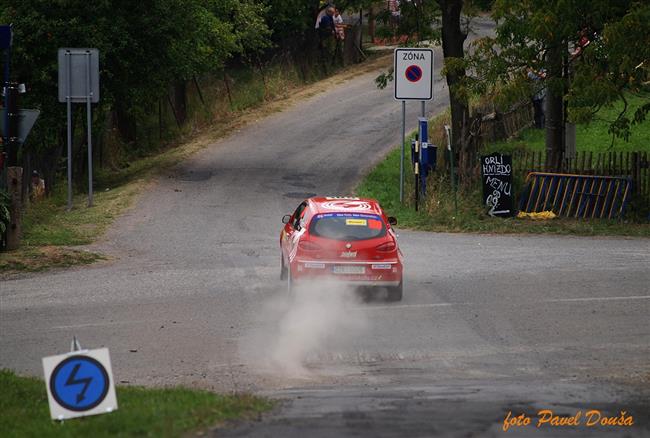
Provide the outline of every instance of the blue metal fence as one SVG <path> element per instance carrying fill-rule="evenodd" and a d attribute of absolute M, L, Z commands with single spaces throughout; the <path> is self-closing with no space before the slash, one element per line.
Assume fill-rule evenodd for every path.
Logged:
<path fill-rule="evenodd" d="M 599 176 L 533 172 L 528 175 L 519 203 L 519 210 L 527 213 L 547 211 L 552 211 L 559 216 L 579 218 L 617 218 L 623 216 L 632 191 L 632 178 L 625 177 Z"/>

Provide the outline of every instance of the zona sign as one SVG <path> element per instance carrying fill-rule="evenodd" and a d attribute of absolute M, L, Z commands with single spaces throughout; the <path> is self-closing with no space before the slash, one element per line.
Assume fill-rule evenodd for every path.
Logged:
<path fill-rule="evenodd" d="M 433 99 L 433 75 L 434 65 L 433 50 L 428 48 L 399 48 L 394 50 L 394 98 L 397 100 L 418 100 L 423 101 Z"/>

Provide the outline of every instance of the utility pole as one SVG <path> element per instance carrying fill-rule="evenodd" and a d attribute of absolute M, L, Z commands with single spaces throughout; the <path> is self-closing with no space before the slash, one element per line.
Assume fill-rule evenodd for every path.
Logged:
<path fill-rule="evenodd" d="M 8 192 L 10 199 L 10 222 L 7 228 L 7 249 L 12 250 L 16 249 L 20 246 L 21 232 L 21 222 L 23 200 L 22 197 L 22 190 L 23 168 L 18 166 L 18 150 L 19 146 L 18 133 L 18 124 L 19 120 L 18 103 L 19 85 L 11 82 L 5 82 L 4 90 L 5 102 L 5 137 L 4 142 L 7 152 L 7 179 L 6 183 Z"/>
<path fill-rule="evenodd" d="M 8 164 L 9 167 L 17 166 L 18 162 L 18 149 L 19 145 L 18 136 L 18 124 L 19 120 L 18 101 L 19 88 L 18 84 L 7 81 L 5 81 L 3 89 L 5 114 L 5 125 L 6 129 L 4 141 L 6 148 Z"/>
<path fill-rule="evenodd" d="M 20 245 L 21 229 L 22 195 L 22 186 L 23 168 L 18 166 L 18 149 L 19 145 L 18 134 L 19 113 L 18 108 L 18 97 L 19 91 L 24 91 L 24 87 L 10 81 L 12 30 L 11 26 L 2 25 L 0 29 L 0 37 L 1 48 L 5 50 L 4 80 L 2 91 L 4 99 L 4 132 L 3 145 L 7 155 L 6 184 L 10 199 L 10 222 L 7 228 L 7 250 L 17 249 Z"/>
<path fill-rule="evenodd" d="M 1 124 L 3 128 L 3 152 L 7 154 L 6 167 L 6 185 L 10 199 L 9 211 L 10 215 L 10 222 L 7 228 L 6 242 L 8 250 L 14 250 L 20 246 L 21 232 L 21 221 L 23 201 L 22 183 L 23 179 L 23 168 L 18 165 L 18 150 L 25 140 L 39 113 L 37 110 L 19 110 L 18 97 L 26 91 L 25 85 L 11 81 L 10 74 L 12 35 L 12 29 L 10 25 L 0 25 L 0 48 L 5 50 L 4 80 L 2 88 L 2 92 L 4 107 Z"/>

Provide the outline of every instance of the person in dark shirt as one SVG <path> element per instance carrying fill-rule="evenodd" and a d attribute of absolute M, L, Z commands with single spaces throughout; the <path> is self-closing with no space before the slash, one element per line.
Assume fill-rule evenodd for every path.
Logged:
<path fill-rule="evenodd" d="M 527 76 L 535 85 L 535 93 L 532 98 L 534 113 L 534 124 L 536 129 L 543 129 L 545 126 L 545 114 L 544 107 L 545 103 L 546 89 L 543 83 L 546 78 L 546 71 L 543 69 L 537 72 L 530 67 L 527 72 Z"/>
<path fill-rule="evenodd" d="M 318 27 L 321 38 L 325 38 L 331 36 L 335 34 L 335 26 L 333 18 L 334 14 L 334 7 L 328 7 L 325 15 L 321 19 Z"/>

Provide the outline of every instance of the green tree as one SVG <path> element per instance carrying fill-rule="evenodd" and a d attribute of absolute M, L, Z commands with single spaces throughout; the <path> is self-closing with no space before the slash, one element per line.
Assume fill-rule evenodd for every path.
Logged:
<path fill-rule="evenodd" d="M 321 0 L 264 0 L 267 10 L 266 21 L 272 32 L 272 40 L 280 48 L 291 51 L 297 51 L 309 44 L 315 39 L 314 24 L 321 6 Z"/>
<path fill-rule="evenodd" d="M 449 90 L 451 119 L 452 143 L 454 149 L 459 155 L 459 172 L 461 176 L 470 167 L 469 158 L 469 96 L 464 85 L 466 76 L 465 57 L 465 51 L 464 47 L 467 34 L 461 23 L 461 15 L 465 9 L 471 9 L 470 4 L 460 0 L 438 0 L 441 12 L 442 44 L 443 48 L 444 64 L 443 70 Z"/>
<path fill-rule="evenodd" d="M 248 57 L 257 55 L 264 50 L 272 47 L 271 37 L 272 32 L 266 21 L 269 13 L 269 6 L 260 1 L 248 0 L 218 0 L 213 2 L 213 10 L 216 17 L 229 17 L 233 25 L 232 31 L 238 48 L 238 52 Z"/>
<path fill-rule="evenodd" d="M 625 98 L 625 92 L 648 94 L 648 60 L 650 56 L 650 6 L 647 2 L 600 0 L 586 2 L 578 0 L 527 0 L 515 2 L 504 0 L 496 0 L 493 17 L 497 20 L 497 34 L 495 38 L 487 38 L 479 42 L 475 54 L 468 63 L 476 74 L 469 82 L 476 92 L 492 94 L 503 103 L 531 95 L 531 84 L 524 73 L 527 68 L 546 71 L 545 85 L 547 89 L 546 137 L 547 165 L 560 169 L 564 154 L 564 121 L 589 122 L 600 107 Z M 628 137 L 631 123 L 639 123 L 645 119 L 648 109 L 647 103 L 631 117 L 626 107 L 611 127 L 610 132 L 617 136 Z"/>
<path fill-rule="evenodd" d="M 35 164 L 45 171 L 48 189 L 53 185 L 54 175 L 65 147 L 65 106 L 57 101 L 57 49 L 63 47 L 94 47 L 100 50 L 101 102 L 95 112 L 99 127 L 109 113 L 113 113 L 117 128 L 125 141 L 136 141 L 136 122 L 139 116 L 167 93 L 171 85 L 182 83 L 198 75 L 222 69 L 229 58 L 235 54 L 251 52 L 267 45 L 265 39 L 269 32 L 262 21 L 265 10 L 259 1 L 185 0 L 98 0 L 91 2 L 83 0 L 61 0 L 54 2 L 35 0 L 8 1 L 0 0 L 0 22 L 14 24 L 14 41 L 12 78 L 27 84 L 29 92 L 22 98 L 22 106 L 40 108 L 41 116 L 27 146 L 34 154 Z M 95 135 L 102 135 L 101 129 L 95 129 Z M 77 143 L 75 151 L 83 146 Z"/>

